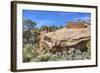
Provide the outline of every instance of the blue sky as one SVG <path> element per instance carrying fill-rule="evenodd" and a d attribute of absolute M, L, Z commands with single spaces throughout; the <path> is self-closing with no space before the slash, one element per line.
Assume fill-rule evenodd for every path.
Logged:
<path fill-rule="evenodd" d="M 29 19 L 37 23 L 36 27 L 39 28 L 42 26 L 46 26 L 44 25 L 51 26 L 53 25 L 58 26 L 62 26 L 60 25 L 64 26 L 68 21 L 76 21 L 82 19 L 80 20 L 87 21 L 91 19 L 91 13 L 87 13 L 77 12 L 67 12 L 53 11 L 44 11 L 30 10 L 23 10 L 23 19 L 25 20 Z"/>

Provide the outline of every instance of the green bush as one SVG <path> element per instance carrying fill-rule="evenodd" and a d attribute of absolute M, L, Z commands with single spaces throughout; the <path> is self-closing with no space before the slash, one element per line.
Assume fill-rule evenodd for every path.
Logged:
<path fill-rule="evenodd" d="M 33 61 L 38 62 L 42 62 L 40 61 L 44 62 L 42 61 L 48 61 L 51 55 L 52 54 L 48 53 L 46 54 L 42 54 L 38 55 L 35 57 L 31 59 L 31 63 Z"/>
<path fill-rule="evenodd" d="M 89 40 L 87 43 L 88 52 L 89 58 L 91 55 L 91 44 L 90 46 L 91 42 Z"/>
<path fill-rule="evenodd" d="M 31 52 L 29 48 L 23 48 L 23 62 L 28 62 L 32 56 Z"/>
<path fill-rule="evenodd" d="M 86 45 L 87 49 L 86 51 L 80 51 L 80 49 L 76 49 L 75 47 L 75 51 L 70 51 L 72 52 L 68 53 L 65 51 L 61 52 L 57 52 L 54 54 L 50 53 L 47 49 L 43 50 L 42 52 L 38 54 L 36 51 L 36 49 L 38 45 L 37 44 L 31 45 L 32 44 L 27 44 L 23 49 L 23 61 L 26 62 L 37 62 L 52 61 L 63 61 L 67 60 L 65 61 L 70 60 L 80 60 L 91 59 L 91 52 L 90 41 L 88 41 Z"/>
<path fill-rule="evenodd" d="M 32 44 L 27 44 L 23 49 L 23 62 L 29 62 L 31 58 L 37 56 L 36 49 L 37 48 L 34 48 Z"/>

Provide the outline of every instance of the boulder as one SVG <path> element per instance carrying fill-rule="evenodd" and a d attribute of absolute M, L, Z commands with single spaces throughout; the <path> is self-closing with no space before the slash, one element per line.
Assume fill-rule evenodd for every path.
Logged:
<path fill-rule="evenodd" d="M 83 24 L 87 27 L 81 28 L 75 28 L 71 29 L 70 27 L 70 29 L 65 27 L 57 30 L 57 31 L 47 33 L 46 35 L 45 33 L 45 37 L 44 40 L 41 41 L 44 42 L 47 46 L 47 47 L 53 51 L 57 51 L 57 50 L 61 51 L 65 49 L 68 50 L 70 48 L 76 48 L 74 47 L 79 48 L 85 47 L 84 44 L 86 44 L 87 41 L 90 40 L 90 35 L 91 37 L 90 30 L 90 25 L 88 24 Z"/>

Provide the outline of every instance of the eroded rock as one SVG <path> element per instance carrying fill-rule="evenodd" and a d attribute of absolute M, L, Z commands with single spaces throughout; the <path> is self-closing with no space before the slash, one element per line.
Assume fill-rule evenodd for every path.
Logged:
<path fill-rule="evenodd" d="M 90 31 L 90 25 L 88 24 L 83 24 L 87 27 L 82 28 L 84 27 L 80 28 L 70 28 L 70 29 L 65 27 L 57 30 L 58 31 L 50 32 L 45 34 L 44 40 L 42 40 L 43 44 L 44 42 L 46 46 L 44 46 L 50 48 L 48 50 L 54 53 L 58 51 L 61 52 L 64 50 L 68 51 L 69 49 L 73 48 L 77 48 L 81 50 L 84 50 L 85 46 L 88 40 L 89 42 L 90 38 L 90 34 L 91 36 Z"/>

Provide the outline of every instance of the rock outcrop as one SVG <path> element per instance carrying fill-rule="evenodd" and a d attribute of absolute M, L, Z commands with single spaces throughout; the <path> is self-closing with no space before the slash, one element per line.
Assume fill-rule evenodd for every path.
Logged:
<path fill-rule="evenodd" d="M 48 47 L 50 51 L 54 52 L 54 53 L 58 51 L 60 51 L 60 52 L 64 50 L 68 51 L 70 49 L 74 48 L 78 48 L 84 50 L 85 46 L 85 44 L 86 44 L 89 39 L 90 41 L 90 34 L 91 36 L 90 31 L 90 25 L 86 24 L 83 24 L 87 27 L 81 28 L 75 28 L 71 29 L 70 27 L 70 29 L 65 27 L 57 30 L 57 31 L 47 33 L 46 35 L 45 33 L 45 37 L 43 41 L 41 42 L 43 42 L 47 45 L 45 46 Z"/>

